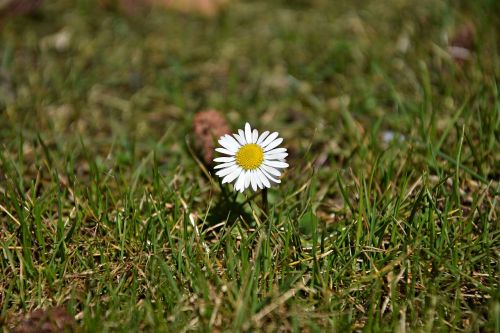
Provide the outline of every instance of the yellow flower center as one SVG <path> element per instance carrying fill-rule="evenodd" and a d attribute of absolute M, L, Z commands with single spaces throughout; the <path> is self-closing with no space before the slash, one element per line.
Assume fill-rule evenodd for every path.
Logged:
<path fill-rule="evenodd" d="M 240 148 L 236 154 L 236 160 L 237 164 L 245 170 L 252 170 L 258 168 L 262 163 L 264 159 L 264 154 L 263 150 L 259 145 L 255 144 L 246 144 Z"/>

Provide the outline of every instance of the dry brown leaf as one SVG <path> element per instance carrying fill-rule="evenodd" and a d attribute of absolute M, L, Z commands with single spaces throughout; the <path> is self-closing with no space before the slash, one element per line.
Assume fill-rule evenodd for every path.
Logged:
<path fill-rule="evenodd" d="M 76 323 L 73 317 L 69 315 L 64 307 L 58 306 L 59 307 L 50 308 L 46 310 L 40 309 L 35 310 L 25 316 L 15 327 L 12 332 L 15 333 L 32 333 L 39 332 L 44 333 L 67 332 L 76 332 Z"/>
<path fill-rule="evenodd" d="M 135 16 L 142 13 L 146 9 L 155 6 L 161 8 L 170 9 L 189 14 L 196 14 L 208 17 L 214 17 L 226 6 L 229 0 L 99 0 L 99 5 L 104 8 L 107 9 L 117 10 L 129 16 Z"/>
<path fill-rule="evenodd" d="M 455 33 L 450 40 L 448 48 L 448 51 L 457 64 L 461 64 L 470 59 L 474 47 L 475 41 L 475 28 L 471 21 L 462 25 Z"/>
<path fill-rule="evenodd" d="M 230 129 L 223 115 L 221 115 L 217 110 L 205 110 L 197 113 L 193 119 L 193 132 L 196 149 L 200 154 L 204 162 L 208 165 L 213 165 L 214 152 L 216 140 L 223 135 L 230 134 Z"/>
<path fill-rule="evenodd" d="M 42 4 L 42 0 L 0 0 L 0 17 L 5 16 L 16 15 L 20 15 L 27 14 L 35 10 Z"/>
<path fill-rule="evenodd" d="M 156 4 L 163 7 L 176 10 L 182 12 L 187 13 L 200 14 L 209 17 L 214 17 L 228 4 L 229 0 L 151 0 Z"/>
<path fill-rule="evenodd" d="M 141 14 L 148 8 L 151 6 L 152 0 L 99 0 L 98 3 L 101 7 L 110 10 L 116 10 L 120 12 L 129 16 L 135 16 Z"/>

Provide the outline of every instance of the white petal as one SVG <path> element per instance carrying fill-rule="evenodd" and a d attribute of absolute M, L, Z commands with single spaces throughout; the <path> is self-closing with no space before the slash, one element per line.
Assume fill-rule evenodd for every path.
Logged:
<path fill-rule="evenodd" d="M 256 172 L 261 182 L 265 187 L 270 188 L 271 186 L 270 182 L 260 169 L 256 169 L 258 170 Z"/>
<path fill-rule="evenodd" d="M 235 158 L 233 157 L 220 157 L 216 158 L 212 161 L 219 163 L 225 163 L 235 161 Z"/>
<path fill-rule="evenodd" d="M 251 173 L 248 171 L 246 171 L 245 179 L 244 188 L 245 189 L 249 187 L 251 178 Z"/>
<path fill-rule="evenodd" d="M 226 150 L 232 151 L 236 150 L 234 146 L 229 142 L 227 141 L 225 137 L 221 137 L 218 142 L 222 147 L 228 149 Z"/>
<path fill-rule="evenodd" d="M 219 139 L 218 143 L 224 148 L 230 151 L 237 151 L 237 146 L 236 146 L 229 142 L 223 137 L 224 138 Z"/>
<path fill-rule="evenodd" d="M 245 174 L 243 179 L 240 185 L 239 191 L 241 192 L 239 193 L 243 193 L 244 191 L 248 186 L 249 185 L 245 186 L 246 180 L 249 175 L 249 172 L 247 171 L 245 171 Z"/>
<path fill-rule="evenodd" d="M 267 173 L 271 174 L 278 177 L 281 176 L 281 172 L 278 170 L 272 167 L 262 164 L 260 167 L 262 171 L 267 171 Z"/>
<path fill-rule="evenodd" d="M 274 132 L 268 136 L 260 145 L 263 149 L 277 138 L 279 134 L 277 133 L 279 132 Z"/>
<path fill-rule="evenodd" d="M 226 168 L 236 164 L 236 162 L 234 161 L 231 162 L 223 163 L 215 166 L 214 169 L 217 169 Z"/>
<path fill-rule="evenodd" d="M 266 131 L 262 133 L 259 137 L 256 143 L 259 144 L 261 144 L 264 140 L 269 134 L 270 132 L 268 131 Z"/>
<path fill-rule="evenodd" d="M 266 147 L 265 147 L 264 151 L 266 152 L 270 150 L 271 150 L 276 147 L 280 144 L 282 143 L 283 139 L 284 138 L 279 138 L 277 139 L 272 142 Z"/>
<path fill-rule="evenodd" d="M 231 182 L 239 176 L 243 170 L 240 168 L 238 168 L 231 173 L 224 177 L 223 181 L 222 179 L 222 184 L 226 183 L 230 183 Z"/>
<path fill-rule="evenodd" d="M 234 190 L 235 189 L 237 191 L 241 191 L 239 190 L 243 187 L 245 178 L 246 171 L 242 171 L 239 175 L 239 176 L 235 184 Z"/>
<path fill-rule="evenodd" d="M 273 149 L 266 152 L 265 155 L 281 153 L 287 152 L 287 148 L 275 148 L 277 149 Z"/>
<path fill-rule="evenodd" d="M 248 144 L 249 143 L 253 143 L 252 139 L 252 132 L 250 124 L 247 122 L 245 125 L 245 138 Z"/>
<path fill-rule="evenodd" d="M 256 170 L 254 170 L 254 174 L 253 175 L 256 181 L 257 187 L 261 189 L 265 188 L 264 187 L 264 186 L 258 174 L 258 169 Z"/>
<path fill-rule="evenodd" d="M 265 159 L 263 163 L 265 164 L 265 165 L 277 168 L 287 168 L 289 165 L 287 163 L 279 161 L 266 160 Z"/>
<path fill-rule="evenodd" d="M 266 160 L 281 160 L 285 161 L 283 159 L 288 156 L 288 153 L 279 153 L 277 154 L 272 154 L 268 155 L 266 154 L 264 155 Z"/>
<path fill-rule="evenodd" d="M 240 146 L 239 142 L 232 136 L 228 134 L 226 134 L 225 138 L 229 141 L 238 146 Z"/>
<path fill-rule="evenodd" d="M 222 146 L 231 151 L 237 151 L 240 147 L 241 145 L 231 136 L 229 135 L 227 135 L 223 137 L 218 141 Z"/>
<path fill-rule="evenodd" d="M 252 189 L 255 191 L 257 191 L 257 186 L 256 177 L 257 177 L 253 171 L 250 174 L 250 178 Z"/>
<path fill-rule="evenodd" d="M 245 132 L 243 130 L 239 129 L 238 128 L 238 133 L 241 138 L 243 139 L 244 143 L 245 144 L 249 143 L 249 141 L 248 143 L 245 136 Z"/>
<path fill-rule="evenodd" d="M 238 134 L 233 134 L 233 135 L 236 139 L 240 145 L 245 145 L 246 143 L 243 137 L 242 137 Z"/>
<path fill-rule="evenodd" d="M 239 165 L 234 165 L 227 168 L 220 170 L 215 174 L 219 176 L 219 177 L 223 177 L 229 174 L 235 170 L 241 167 L 237 166 Z"/>
<path fill-rule="evenodd" d="M 235 155 L 236 153 L 237 152 L 233 152 L 228 150 L 224 148 L 216 148 L 215 150 L 218 152 L 228 155 Z"/>
<path fill-rule="evenodd" d="M 252 142 L 255 143 L 256 143 L 256 142 L 258 138 L 258 132 L 255 128 L 252 133 Z"/>
<path fill-rule="evenodd" d="M 263 173 L 267 178 L 268 179 L 276 183 L 280 183 L 281 181 L 278 179 L 273 178 L 272 176 L 267 173 L 264 169 L 261 169 L 261 170 Z"/>

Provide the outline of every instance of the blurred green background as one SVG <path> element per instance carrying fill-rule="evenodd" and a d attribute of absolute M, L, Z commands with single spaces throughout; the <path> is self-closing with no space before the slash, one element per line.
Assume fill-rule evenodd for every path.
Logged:
<path fill-rule="evenodd" d="M 21 316 L 37 308 L 65 305 L 82 331 L 292 331 L 439 332 L 443 331 L 498 332 L 500 307 L 498 300 L 498 207 L 500 99 L 498 90 L 500 1 L 388 0 L 327 1 L 105 0 L 54 1 L 0 0 L 0 241 L 2 245 L 0 289 L 1 319 L 4 331 L 17 325 Z M 220 111 L 234 131 L 247 121 L 261 130 L 279 131 L 289 152 L 290 168 L 279 187 L 269 194 L 273 212 L 265 229 L 260 227 L 261 211 L 240 196 L 237 208 L 226 207 L 218 185 L 205 177 L 190 150 L 193 115 L 208 108 Z M 195 217 L 202 233 L 201 240 L 188 224 Z M 213 254 L 205 258 L 205 241 Z"/>

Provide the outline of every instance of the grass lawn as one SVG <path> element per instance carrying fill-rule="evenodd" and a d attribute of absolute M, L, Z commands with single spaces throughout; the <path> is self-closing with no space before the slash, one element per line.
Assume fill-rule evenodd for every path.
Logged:
<path fill-rule="evenodd" d="M 66 308 L 74 331 L 89 332 L 289 332 L 500 332 L 499 258 L 500 254 L 500 101 L 499 2 L 494 0 L 456 1 L 426 0 L 304 1 L 233 1 L 214 17 L 149 8 L 134 17 L 98 4 L 98 0 L 46 1 L 32 15 L 0 16 L 0 331 L 9 332 L 37 309 Z M 269 212 L 265 212 L 260 194 L 248 190 L 238 196 L 203 165 L 195 153 L 191 122 L 198 110 L 215 109 L 225 116 L 233 132 L 248 122 L 260 130 L 279 131 L 290 154 L 281 185 L 269 189 Z"/>

